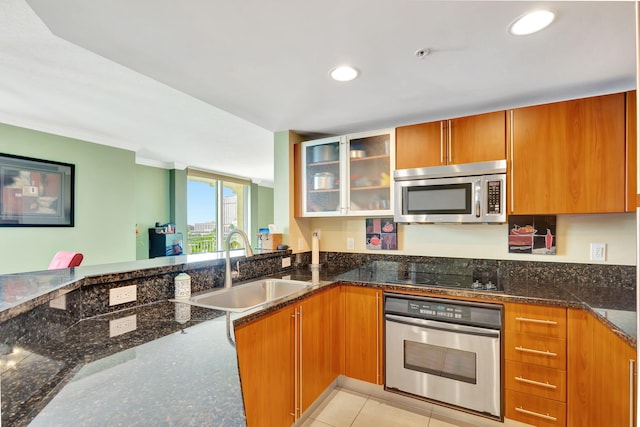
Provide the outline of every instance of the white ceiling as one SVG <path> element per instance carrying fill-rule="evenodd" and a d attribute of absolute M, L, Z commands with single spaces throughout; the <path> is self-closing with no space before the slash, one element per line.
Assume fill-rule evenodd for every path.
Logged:
<path fill-rule="evenodd" d="M 635 88 L 635 2 L 578 2 L 375 0 L 272 0 L 217 1 L 213 0 L 109 0 L 4 0 L 0 1 L 0 121 L 136 151 L 139 162 L 174 167 L 193 166 L 250 178 L 266 184 L 273 180 L 273 131 L 290 129 L 308 135 L 341 134 Z M 506 27 L 524 12 L 545 6 L 557 12 L 557 21 L 542 33 L 518 38 L 507 34 Z M 328 70 L 341 63 L 349 63 L 361 70 L 361 76 L 352 83 L 335 83 L 328 78 Z M 415 58 L 414 51 L 429 47 L 432 53 L 423 60 Z"/>

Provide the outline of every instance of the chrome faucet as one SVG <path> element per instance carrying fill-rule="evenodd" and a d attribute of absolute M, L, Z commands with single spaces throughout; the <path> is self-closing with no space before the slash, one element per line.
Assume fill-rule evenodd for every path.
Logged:
<path fill-rule="evenodd" d="M 253 251 L 250 244 L 248 237 L 245 232 L 239 229 L 232 229 L 228 235 L 226 241 L 225 269 L 225 288 L 231 288 L 232 284 L 232 278 L 235 278 L 239 276 L 239 266 L 237 271 L 232 272 L 230 262 L 230 246 L 231 238 L 234 234 L 238 234 L 244 239 L 246 253 L 248 257 L 253 256 Z"/>

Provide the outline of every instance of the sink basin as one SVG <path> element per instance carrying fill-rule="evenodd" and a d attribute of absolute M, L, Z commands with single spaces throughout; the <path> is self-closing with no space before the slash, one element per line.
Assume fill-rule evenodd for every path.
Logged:
<path fill-rule="evenodd" d="M 265 279 L 235 286 L 229 289 L 225 289 L 217 290 L 193 296 L 186 302 L 196 306 L 235 312 L 242 312 L 281 299 L 310 287 L 312 283 L 294 280 L 272 279 Z"/>

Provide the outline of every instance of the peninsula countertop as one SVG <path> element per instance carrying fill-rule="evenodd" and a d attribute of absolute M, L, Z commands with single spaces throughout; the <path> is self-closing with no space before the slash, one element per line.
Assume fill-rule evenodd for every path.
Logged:
<path fill-rule="evenodd" d="M 385 283 L 384 273 L 363 275 L 361 271 L 371 267 L 364 266 L 353 269 L 321 269 L 316 285 L 289 298 L 246 313 L 234 314 L 164 301 L 68 324 L 46 313 L 47 305 L 33 309 L 33 315 L 3 323 L 3 334 L 12 333 L 5 328 L 22 328 L 21 341 L 2 351 L 2 421 L 8 425 L 75 425 L 99 425 L 107 419 L 116 424 L 137 425 L 210 425 L 245 426 L 242 396 L 232 326 L 245 323 L 329 286 L 347 284 L 380 288 L 386 291 L 409 290 L 446 296 L 555 305 L 589 310 L 634 347 L 636 342 L 635 317 L 635 293 L 606 291 L 564 284 L 534 285 L 527 283 L 507 283 L 503 292 L 489 292 Z M 272 276 L 309 281 L 313 276 L 307 267 Z"/>

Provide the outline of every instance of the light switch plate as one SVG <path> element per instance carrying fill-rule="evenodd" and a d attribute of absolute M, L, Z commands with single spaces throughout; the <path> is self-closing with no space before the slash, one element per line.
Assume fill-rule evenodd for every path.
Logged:
<path fill-rule="evenodd" d="M 590 246 L 590 260 L 593 261 L 606 261 L 606 244 L 604 243 L 591 243 Z"/>
<path fill-rule="evenodd" d="M 350 237 L 348 237 L 347 240 L 347 250 L 354 250 L 354 246 L 355 246 L 354 242 L 354 238 Z"/>
<path fill-rule="evenodd" d="M 284 257 L 286 258 L 282 258 L 282 268 L 286 268 L 291 266 L 291 257 Z"/>

